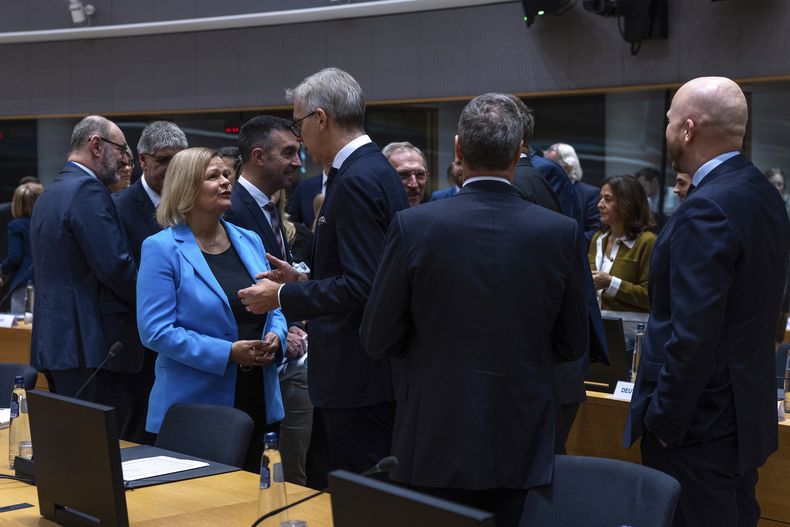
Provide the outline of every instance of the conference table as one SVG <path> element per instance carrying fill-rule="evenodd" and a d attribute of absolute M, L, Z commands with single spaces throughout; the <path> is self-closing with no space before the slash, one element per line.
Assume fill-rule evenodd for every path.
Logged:
<path fill-rule="evenodd" d="M 243 471 L 228 473 L 125 491 L 130 525 L 151 527 L 250 526 L 257 517 L 258 475 Z M 0 479 L 0 508 L 19 503 L 30 503 L 33 507 L 0 513 L 0 526 L 53 526 L 58 525 L 40 516 L 36 488 L 28 484 L 12 480 Z M 301 519 L 307 521 L 309 527 L 332 527 L 331 498 L 326 494 L 291 509 L 290 519 Z M 0 430 L 0 447 L 4 455 L 0 459 L 0 474 L 12 474 L 7 462 L 8 429 Z M 286 483 L 289 503 L 316 492 L 310 489 Z M 122 447 L 131 445 L 122 442 Z"/>
<path fill-rule="evenodd" d="M 588 401 L 582 403 L 566 444 L 568 454 L 611 458 L 637 463 L 642 462 L 638 442 L 629 449 L 623 448 L 623 432 L 625 425 L 628 406 L 629 402 L 612 399 L 611 395 L 588 391 Z M 759 481 L 757 487 L 757 498 L 762 510 L 759 527 L 771 527 L 790 526 L 790 421 L 779 422 L 779 448 L 759 471 Z"/>

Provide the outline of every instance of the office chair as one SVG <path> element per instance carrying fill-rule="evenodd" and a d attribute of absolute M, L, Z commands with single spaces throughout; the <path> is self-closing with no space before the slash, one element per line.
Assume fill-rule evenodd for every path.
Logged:
<path fill-rule="evenodd" d="M 236 467 L 243 467 L 253 428 L 253 421 L 246 413 L 233 407 L 199 404 L 178 403 L 171 406 L 165 416 L 155 443 L 156 447 L 166 449 Z"/>
<path fill-rule="evenodd" d="M 38 373 L 36 369 L 29 365 L 13 363 L 0 363 L 0 407 L 8 407 L 10 403 L 13 389 L 15 376 L 20 375 L 24 376 L 24 386 L 26 391 L 35 388 Z"/>
<path fill-rule="evenodd" d="M 520 526 L 525 527 L 561 526 L 566 527 L 605 527 L 618 526 L 667 527 L 671 525 L 681 487 L 674 478 L 657 470 L 623 461 L 591 457 L 557 455 L 555 459 L 552 485 L 532 489 L 527 493 Z"/>

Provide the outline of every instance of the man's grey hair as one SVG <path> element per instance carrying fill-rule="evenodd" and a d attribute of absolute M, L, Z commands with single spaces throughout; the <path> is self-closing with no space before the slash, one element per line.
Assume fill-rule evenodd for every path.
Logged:
<path fill-rule="evenodd" d="M 516 105 L 518 107 L 519 113 L 523 123 L 524 129 L 522 138 L 525 145 L 529 145 L 530 141 L 534 134 L 534 127 L 535 123 L 532 111 L 521 99 L 509 93 L 508 96 Z"/>
<path fill-rule="evenodd" d="M 548 147 L 546 151 L 552 151 L 556 153 L 558 162 L 566 172 L 570 179 L 576 182 L 582 180 L 583 173 L 578 156 L 574 148 L 570 145 L 563 143 L 557 143 Z"/>
<path fill-rule="evenodd" d="M 469 102 L 462 112 L 458 123 L 458 136 L 464 163 L 472 169 L 478 171 L 501 171 L 507 169 L 513 162 L 521 146 L 524 127 L 517 104 L 508 95 L 496 93 L 489 93 L 479 96 Z"/>
<path fill-rule="evenodd" d="M 92 136 L 97 135 L 105 138 L 109 133 L 111 122 L 104 117 L 96 115 L 92 115 L 84 118 L 75 125 L 72 133 L 70 146 L 71 152 L 75 152 L 84 147 Z"/>
<path fill-rule="evenodd" d="M 158 151 L 166 148 L 185 149 L 189 146 L 184 132 L 175 124 L 167 121 L 154 121 L 144 128 L 137 146 L 138 154 L 153 154 Z"/>
<path fill-rule="evenodd" d="M 393 142 L 385 146 L 382 151 L 382 154 L 389 160 L 392 155 L 401 150 L 411 150 L 418 154 L 422 160 L 423 166 L 427 171 L 428 163 L 426 155 L 420 149 L 409 142 Z"/>
<path fill-rule="evenodd" d="M 297 87 L 286 90 L 286 97 L 291 102 L 299 102 L 303 107 L 306 116 L 318 108 L 322 108 L 330 118 L 334 119 L 338 127 L 346 131 L 363 131 L 366 105 L 362 89 L 354 78 L 346 72 L 337 68 L 326 68 L 306 78 Z"/>

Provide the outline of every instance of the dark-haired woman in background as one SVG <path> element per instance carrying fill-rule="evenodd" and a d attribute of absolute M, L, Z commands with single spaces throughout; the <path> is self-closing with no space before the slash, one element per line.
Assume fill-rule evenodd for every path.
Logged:
<path fill-rule="evenodd" d="M 598 207 L 601 215 L 601 228 L 592 238 L 588 254 L 594 285 L 599 294 L 602 316 L 622 319 L 627 349 L 633 349 L 634 338 L 637 322 L 647 322 L 649 309 L 648 286 L 649 263 L 656 237 L 649 229 L 654 225 L 645 191 L 637 179 L 629 175 L 608 177 L 602 185 Z"/>

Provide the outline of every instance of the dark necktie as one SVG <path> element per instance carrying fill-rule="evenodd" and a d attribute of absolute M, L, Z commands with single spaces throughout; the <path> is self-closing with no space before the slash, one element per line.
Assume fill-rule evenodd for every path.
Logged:
<path fill-rule="evenodd" d="M 338 172 L 338 168 L 332 167 L 328 173 L 327 175 L 326 190 L 326 194 L 328 194 L 331 185 L 334 179 Z"/>
<path fill-rule="evenodd" d="M 281 233 L 281 223 L 279 211 L 273 202 L 269 202 L 264 205 L 264 209 L 268 212 L 270 219 L 270 224 L 274 234 L 275 238 L 280 249 L 280 255 L 284 258 L 286 253 Z"/>

